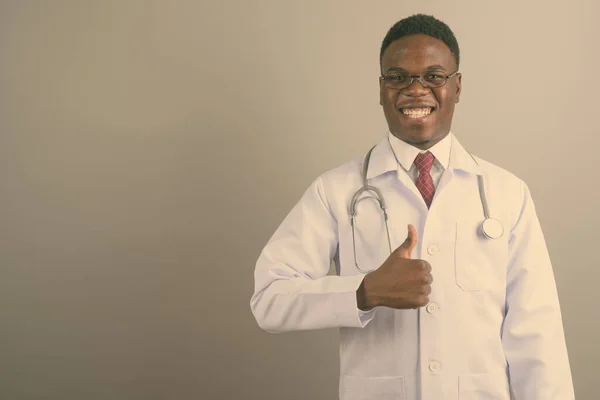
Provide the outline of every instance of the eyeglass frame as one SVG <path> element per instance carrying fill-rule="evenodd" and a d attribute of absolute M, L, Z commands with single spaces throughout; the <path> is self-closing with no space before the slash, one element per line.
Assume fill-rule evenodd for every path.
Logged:
<path fill-rule="evenodd" d="M 460 74 L 458 70 L 448 75 L 440 75 L 444 77 L 444 83 L 438 86 L 429 86 L 428 83 L 423 80 L 423 76 L 427 74 L 431 74 L 431 72 L 424 73 L 420 75 L 408 75 L 409 80 L 407 85 L 403 87 L 399 88 L 390 87 L 387 83 L 389 81 L 385 80 L 390 76 L 388 75 L 381 75 L 379 79 L 382 81 L 387 88 L 395 90 L 401 90 L 407 88 L 411 86 L 415 79 L 417 79 L 421 85 L 425 88 L 436 88 L 443 87 L 447 83 L 448 79 L 455 76 Z"/>

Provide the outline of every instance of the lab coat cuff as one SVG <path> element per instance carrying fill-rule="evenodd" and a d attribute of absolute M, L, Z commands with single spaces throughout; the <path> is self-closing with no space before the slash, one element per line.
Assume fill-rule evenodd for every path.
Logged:
<path fill-rule="evenodd" d="M 368 322 L 370 322 L 373 318 L 374 317 L 375 309 L 372 309 L 368 311 L 364 311 L 357 308 L 360 321 L 361 321 L 361 325 L 362 327 L 366 326 Z"/>
<path fill-rule="evenodd" d="M 360 310 L 357 303 L 356 292 L 364 278 L 364 275 L 355 275 L 357 276 L 340 277 L 339 281 L 342 289 L 338 292 L 336 308 L 336 317 L 338 320 L 340 326 L 361 328 L 366 326 L 373 318 L 375 313 L 375 309 L 364 311 Z"/>

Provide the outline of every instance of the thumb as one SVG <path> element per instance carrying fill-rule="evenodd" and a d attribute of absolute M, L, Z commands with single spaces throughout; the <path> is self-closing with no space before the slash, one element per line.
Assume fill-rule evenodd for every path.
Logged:
<path fill-rule="evenodd" d="M 412 224 L 408 224 L 408 233 L 407 237 L 403 243 L 398 247 L 396 251 L 398 255 L 402 258 L 410 259 L 412 252 L 417 243 L 418 238 L 417 233 L 415 228 Z"/>

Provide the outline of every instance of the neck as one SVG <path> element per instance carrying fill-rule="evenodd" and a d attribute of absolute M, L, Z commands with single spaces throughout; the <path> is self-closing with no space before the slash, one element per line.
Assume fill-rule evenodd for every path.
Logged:
<path fill-rule="evenodd" d="M 408 144 L 421 150 L 427 150 L 442 140 L 447 137 L 450 132 L 448 131 L 444 134 L 435 134 L 431 136 L 425 140 L 410 140 L 406 137 L 402 137 L 402 135 L 396 134 L 393 131 L 392 133 L 395 137 Z M 405 135 L 410 136 L 411 135 Z"/>
<path fill-rule="evenodd" d="M 421 141 L 413 141 L 403 140 L 404 142 L 409 144 L 421 150 L 426 150 L 432 147 L 438 141 L 434 141 L 430 139 L 431 140 Z"/>

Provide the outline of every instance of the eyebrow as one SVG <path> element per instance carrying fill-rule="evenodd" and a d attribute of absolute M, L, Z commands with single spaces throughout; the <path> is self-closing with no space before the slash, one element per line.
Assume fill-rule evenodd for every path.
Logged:
<path fill-rule="evenodd" d="M 424 71 L 439 70 L 447 71 L 445 70 L 447 69 L 438 64 L 434 64 L 436 65 L 431 65 L 425 68 Z M 394 71 L 403 72 L 407 72 L 409 71 L 401 67 L 391 67 L 387 69 L 386 72 Z"/>

